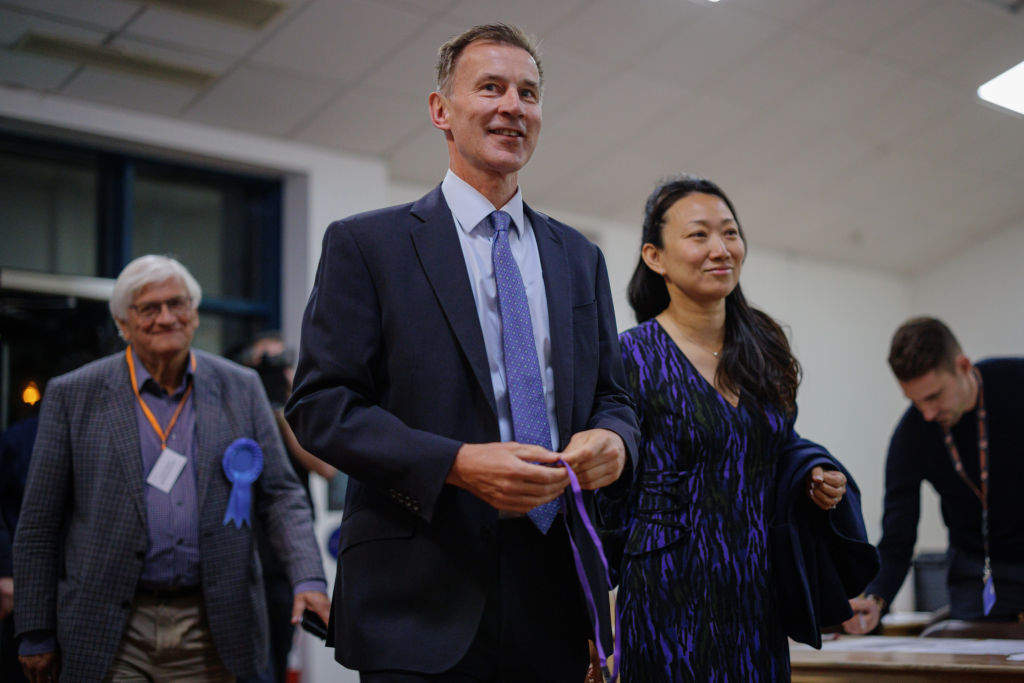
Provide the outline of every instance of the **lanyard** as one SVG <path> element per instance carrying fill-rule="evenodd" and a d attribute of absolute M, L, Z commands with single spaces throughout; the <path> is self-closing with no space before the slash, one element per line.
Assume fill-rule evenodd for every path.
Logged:
<path fill-rule="evenodd" d="M 190 383 L 178 405 L 165 430 L 161 428 L 158 422 L 149 407 L 143 400 L 139 391 L 130 344 L 126 349 L 126 359 L 128 366 L 133 390 L 141 408 L 155 432 L 161 441 L 161 451 L 166 450 L 166 442 L 169 435 L 182 411 L 185 404 L 192 390 L 192 383 Z M 195 371 L 196 363 L 194 355 L 190 351 L 191 370 Z"/>
<path fill-rule="evenodd" d="M 983 538 L 985 567 L 983 576 L 986 580 L 991 574 L 989 545 L 988 510 L 987 502 L 989 477 L 988 456 L 987 423 L 987 412 L 984 405 L 982 377 L 976 367 L 971 367 L 978 386 L 977 416 L 978 424 L 978 450 L 980 474 L 980 488 L 971 481 L 964 470 L 962 460 L 953 440 L 951 432 L 948 428 L 944 430 L 944 436 L 945 444 L 956 472 L 971 489 L 981 502 L 982 508 L 982 534 Z"/>

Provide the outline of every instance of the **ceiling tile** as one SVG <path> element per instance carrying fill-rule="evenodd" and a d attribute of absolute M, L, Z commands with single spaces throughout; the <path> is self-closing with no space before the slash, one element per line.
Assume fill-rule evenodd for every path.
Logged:
<path fill-rule="evenodd" d="M 200 53 L 178 47 L 172 47 L 161 45 L 131 37 L 118 37 L 110 43 L 112 47 L 118 48 L 129 54 L 143 56 L 178 65 L 201 69 L 216 74 L 224 73 L 231 66 L 233 59 L 224 55 L 217 55 L 206 53 Z"/>
<path fill-rule="evenodd" d="M 434 90 L 436 79 L 435 69 L 438 47 L 462 29 L 445 21 L 435 21 L 425 26 L 412 37 L 394 50 L 363 76 L 362 83 L 381 89 L 390 89 L 415 98 L 418 104 L 424 105 L 430 92 Z"/>
<path fill-rule="evenodd" d="M 314 0 L 283 26 L 251 56 L 255 62 L 348 84 L 358 79 L 374 65 L 386 59 L 428 25 L 423 16 L 390 6 L 364 0 Z"/>
<path fill-rule="evenodd" d="M 511 23 L 540 39 L 542 50 L 549 42 L 548 34 L 551 29 L 578 12 L 593 0 L 568 0 L 564 2 L 553 2 L 549 0 L 517 0 L 513 3 L 506 0 L 458 0 L 448 13 L 449 20 L 460 24 L 460 31 L 476 25 L 498 22 Z"/>
<path fill-rule="evenodd" d="M 987 178 L 1002 178 L 1013 172 L 1024 170 L 1024 117 L 1016 116 L 986 105 L 980 99 L 974 99 L 952 120 L 965 135 L 957 136 L 950 163 L 969 172 L 979 174 Z M 1019 193 L 1014 193 L 1017 201 L 1024 205 Z"/>
<path fill-rule="evenodd" d="M 339 99 L 319 112 L 292 137 L 303 142 L 319 144 L 360 153 L 383 156 L 407 139 L 428 120 L 428 111 L 425 97 L 413 102 L 408 98 L 392 91 L 360 86 L 347 92 Z"/>
<path fill-rule="evenodd" d="M 832 0 L 772 0 L 767 2 L 763 0 L 727 0 L 730 7 L 746 10 L 787 23 L 792 23 L 808 17 L 813 12 L 819 11 Z"/>
<path fill-rule="evenodd" d="M 885 37 L 870 50 L 872 55 L 916 72 L 932 65 L 940 58 L 953 54 L 979 40 L 983 40 L 1000 26 L 1004 20 L 998 11 L 990 11 L 962 0 L 946 0 L 942 2 L 935 2 L 924 11 L 913 16 L 910 21 Z"/>
<path fill-rule="evenodd" d="M 194 90 L 128 75 L 86 67 L 81 70 L 60 92 L 61 95 L 144 112 L 173 116 L 196 94 Z"/>
<path fill-rule="evenodd" d="M 674 26 L 668 35 L 653 33 L 650 40 L 636 39 L 650 47 L 634 65 L 637 70 L 653 75 L 677 86 L 690 89 L 703 88 L 729 69 L 751 58 L 782 33 L 784 24 L 743 11 L 731 9 L 727 6 L 704 7 L 683 3 L 684 7 L 696 7 L 701 10 Z"/>
<path fill-rule="evenodd" d="M 796 92 L 792 93 L 774 112 L 776 121 L 785 118 L 808 124 L 826 124 L 832 121 L 841 121 L 879 103 L 896 85 L 906 79 L 906 73 L 886 64 L 867 58 L 851 55 L 837 68 L 828 70 Z"/>
<path fill-rule="evenodd" d="M 962 94 L 925 80 L 909 77 L 899 81 L 870 107 L 862 108 L 855 114 L 848 117 L 844 123 L 847 135 L 860 137 L 867 143 L 884 150 L 903 144 L 906 140 L 964 104 L 966 98 Z"/>
<path fill-rule="evenodd" d="M 833 2 L 819 11 L 808 13 L 797 25 L 815 35 L 849 48 L 864 49 L 873 46 L 914 20 L 918 14 L 925 12 L 934 0 L 857 0 L 853 2 L 847 1 Z"/>
<path fill-rule="evenodd" d="M 760 112 L 770 105 L 779 102 L 808 83 L 817 81 L 828 71 L 838 69 L 850 57 L 850 53 L 823 40 L 794 31 L 786 31 L 779 34 L 752 57 L 735 63 L 732 67 L 723 69 L 718 76 L 705 82 L 706 90 L 717 93 L 752 112 Z"/>
<path fill-rule="evenodd" d="M 985 178 L 1005 175 L 1024 166 L 1024 119 L 987 107 L 977 100 L 969 100 L 917 130 L 909 131 L 896 150 L 912 158 L 934 165 L 953 165 L 962 167 Z"/>
<path fill-rule="evenodd" d="M 54 91 L 76 70 L 77 66 L 64 62 L 11 51 L 5 48 L 0 48 L 0 83 L 47 91 Z"/>
<path fill-rule="evenodd" d="M 457 4 L 458 0 L 374 0 L 379 4 L 385 4 L 417 13 L 427 17 L 436 17 L 445 14 L 453 5 Z"/>
<path fill-rule="evenodd" d="M 0 8 L 0 45 L 13 47 L 27 31 L 34 31 L 95 44 L 102 42 L 108 34 L 104 31 L 47 19 L 31 14 L 10 11 Z"/>
<path fill-rule="evenodd" d="M 543 38 L 545 42 L 576 53 L 603 66 L 622 66 L 654 45 L 660 45 L 670 37 L 676 37 L 681 23 L 692 21 L 709 12 L 709 8 L 675 0 L 652 0 L 628 3 L 617 0 L 597 0 L 573 15 L 571 21 L 564 22 L 550 30 Z"/>
<path fill-rule="evenodd" d="M 285 135 L 335 94 L 330 84 L 319 81 L 309 80 L 267 69 L 244 66 L 233 71 L 216 83 L 185 111 L 185 119 L 270 135 Z"/>
<path fill-rule="evenodd" d="M 120 27 L 138 11 L 140 6 L 137 2 L 128 2 L 120 0 L 92 0 L 86 2 L 63 0 L 4 0 L 4 5 L 11 7 L 19 7 L 40 18 L 48 18 L 80 24 L 86 27 L 113 29 Z"/>
<path fill-rule="evenodd" d="M 141 41 L 152 40 L 168 46 L 181 46 L 220 55 L 241 56 L 251 50 L 262 38 L 264 33 L 187 13 L 171 11 L 156 7 L 148 7 L 143 13 L 128 25 L 126 32 L 128 36 Z"/>

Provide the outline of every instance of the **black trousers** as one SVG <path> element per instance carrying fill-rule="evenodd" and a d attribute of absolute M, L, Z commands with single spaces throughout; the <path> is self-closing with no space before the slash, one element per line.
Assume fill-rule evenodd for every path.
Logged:
<path fill-rule="evenodd" d="M 526 518 L 499 521 L 493 575 L 479 628 L 465 656 L 450 671 L 434 674 L 399 671 L 360 672 L 361 683 L 550 683 L 583 683 L 589 664 L 589 625 L 563 519 L 559 517 L 545 536 Z"/>

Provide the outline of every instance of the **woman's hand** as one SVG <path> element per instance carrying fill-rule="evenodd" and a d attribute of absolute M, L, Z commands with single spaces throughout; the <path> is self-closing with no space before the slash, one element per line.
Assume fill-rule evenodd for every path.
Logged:
<path fill-rule="evenodd" d="M 813 503 L 823 510 L 832 510 L 841 501 L 846 491 L 846 476 L 838 470 L 826 470 L 819 466 L 815 466 L 807 478 L 808 497 Z"/>

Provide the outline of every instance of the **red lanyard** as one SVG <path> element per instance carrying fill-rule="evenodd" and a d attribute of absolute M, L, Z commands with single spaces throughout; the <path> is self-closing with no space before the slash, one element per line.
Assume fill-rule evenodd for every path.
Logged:
<path fill-rule="evenodd" d="M 149 407 L 143 400 L 139 391 L 130 344 L 126 349 L 126 359 L 128 366 L 133 390 L 141 408 L 155 432 L 161 441 L 161 450 L 166 449 L 166 441 L 182 411 L 185 403 L 192 390 L 192 384 L 190 383 L 178 405 L 165 430 L 161 428 L 158 422 Z M 191 368 L 194 373 L 196 366 L 195 356 L 190 352 Z"/>
<path fill-rule="evenodd" d="M 990 574 L 988 511 L 987 501 L 989 476 L 988 457 L 987 422 L 987 412 L 984 405 L 982 376 L 975 366 L 971 368 L 977 383 L 978 393 L 977 403 L 978 437 L 978 450 L 980 474 L 980 488 L 971 481 L 964 470 L 962 460 L 953 440 L 951 432 L 948 428 L 944 430 L 945 444 L 956 472 L 971 489 L 980 500 L 982 507 L 982 530 L 985 560 L 985 577 Z"/>

